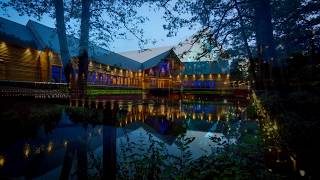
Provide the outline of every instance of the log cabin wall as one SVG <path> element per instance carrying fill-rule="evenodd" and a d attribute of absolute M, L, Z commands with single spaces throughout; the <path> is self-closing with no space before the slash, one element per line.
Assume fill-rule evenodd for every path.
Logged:
<path fill-rule="evenodd" d="M 26 81 L 48 81 L 50 76 L 50 61 L 48 57 L 48 53 L 45 51 L 40 51 L 35 49 L 22 47 L 4 42 L 0 42 L 0 80 Z"/>

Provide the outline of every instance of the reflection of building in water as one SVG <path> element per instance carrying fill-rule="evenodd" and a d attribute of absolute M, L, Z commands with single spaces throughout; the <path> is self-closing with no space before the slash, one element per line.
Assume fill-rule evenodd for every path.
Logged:
<path fill-rule="evenodd" d="M 224 137 L 224 132 L 218 129 L 226 129 L 222 124 L 227 124 L 227 112 L 235 112 L 235 108 L 230 104 L 225 104 L 177 102 L 170 102 L 162 101 L 158 102 L 148 101 L 115 101 L 101 102 L 90 100 L 93 105 L 92 108 L 77 108 L 82 106 L 82 101 L 70 104 L 77 107 L 68 107 L 61 117 L 61 120 L 49 134 L 40 131 L 36 136 L 28 140 L 24 140 L 18 145 L 13 144 L 4 151 L 0 151 L 0 168 L 14 170 L 18 177 L 22 177 L 26 171 L 30 170 L 28 177 L 31 179 L 39 176 L 45 179 L 46 175 L 50 175 L 52 172 L 64 174 L 68 177 L 74 172 L 72 168 L 78 168 L 82 166 L 90 167 L 90 161 L 81 163 L 80 159 L 85 157 L 87 153 L 90 158 L 92 152 L 103 158 L 104 168 L 114 173 L 117 167 L 118 160 L 116 155 L 120 154 L 120 140 L 126 140 L 128 135 L 135 143 L 142 133 L 143 138 L 147 143 L 141 148 L 148 149 L 148 141 L 150 135 L 154 138 L 163 142 L 170 153 L 178 153 L 176 139 L 179 135 L 184 134 L 188 137 L 194 137 L 196 138 L 190 145 L 193 157 L 197 158 L 203 155 L 211 152 L 210 145 L 214 145 L 209 136 L 215 136 Z M 91 116 L 102 119 L 99 126 Z M 67 162 L 76 162 L 79 163 L 75 166 Z M 71 113 L 69 109 L 74 109 L 75 114 Z M 88 148 L 88 152 L 82 151 L 79 150 Z M 69 169 L 66 173 L 61 169 Z M 89 118 L 92 125 L 88 125 Z M 19 162 L 15 160 L 19 158 Z"/>
<path fill-rule="evenodd" d="M 121 53 L 117 53 L 106 50 L 91 43 L 88 52 L 89 50 L 89 60 L 87 80 L 89 84 L 94 85 L 105 86 L 130 87 L 146 89 L 151 88 L 180 88 L 183 86 L 186 88 L 209 88 L 217 89 L 226 87 L 229 83 L 229 66 L 227 62 L 182 62 L 172 47 L 156 48 L 140 51 L 134 51 Z M 65 81 L 61 60 L 59 55 L 60 51 L 56 30 L 30 20 L 25 26 L 0 17 L 1 26 L 0 33 L 0 80 L 25 81 L 61 82 Z M 78 49 L 79 39 L 68 35 L 68 44 L 73 66 L 77 73 L 78 70 Z M 76 79 L 78 78 L 76 73 Z"/>
<path fill-rule="evenodd" d="M 211 107 L 213 108 L 203 108 L 201 104 L 183 104 L 182 107 L 176 106 L 169 106 L 164 104 L 160 104 L 156 105 L 152 103 L 148 104 L 140 104 L 133 106 L 130 104 L 128 104 L 128 110 L 126 114 L 123 119 L 120 119 L 120 126 L 137 121 L 141 121 L 143 122 L 149 119 L 159 118 L 171 121 L 184 120 L 193 120 L 214 121 L 224 118 L 226 112 L 229 107 L 225 105 L 216 105 L 212 104 Z"/>
<path fill-rule="evenodd" d="M 70 101 L 70 106 L 81 107 L 85 107 L 97 109 L 105 109 L 107 103 L 110 103 L 110 110 L 116 110 L 118 114 L 116 124 L 118 126 L 124 126 L 130 123 L 137 122 L 144 122 L 151 119 L 164 119 L 168 121 L 188 120 L 215 121 L 223 120 L 227 118 L 228 113 L 232 112 L 234 113 L 236 109 L 231 104 L 227 102 L 215 103 L 200 103 L 202 102 L 194 103 L 196 102 L 191 103 L 187 101 L 185 102 L 180 101 L 176 102 L 172 101 L 156 101 L 150 100 L 146 102 L 140 100 L 134 101 L 127 101 L 117 100 L 119 101 L 112 100 L 108 101 L 104 100 L 93 100 L 78 99 Z"/>

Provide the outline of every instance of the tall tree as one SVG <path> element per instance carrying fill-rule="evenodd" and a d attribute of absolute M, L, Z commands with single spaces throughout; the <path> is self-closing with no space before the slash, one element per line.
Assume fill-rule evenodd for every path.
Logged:
<path fill-rule="evenodd" d="M 170 0 L 166 1 L 157 1 L 159 6 L 165 9 L 165 17 L 168 23 L 163 27 L 168 30 L 168 36 L 176 35 L 178 29 L 185 27 L 192 28 L 200 25 L 202 29 L 193 37 L 194 41 L 192 44 L 202 38 L 208 39 L 210 46 L 203 44 L 204 53 L 215 53 L 228 52 L 234 57 L 241 58 L 245 57 L 250 60 L 250 71 L 252 76 L 256 79 L 255 71 L 259 70 L 258 78 L 270 79 L 272 68 L 267 64 L 272 64 L 274 69 L 280 69 L 285 62 L 282 61 L 295 49 L 302 51 L 308 46 L 311 54 L 315 54 L 319 43 L 316 40 L 319 35 L 319 24 L 320 20 L 319 11 L 320 1 L 298 0 L 215 0 L 179 0 L 175 1 Z M 259 59 L 259 61 L 254 62 L 253 59 Z M 255 67 L 258 62 L 260 65 Z"/>
<path fill-rule="evenodd" d="M 71 59 L 70 57 L 68 45 L 66 31 L 64 16 L 64 7 L 63 0 L 54 0 L 55 13 L 56 21 L 56 27 L 59 41 L 60 53 L 64 69 L 64 72 L 67 83 L 69 83 L 71 79 L 70 80 L 70 75 L 74 74 L 73 73 L 73 69 L 72 65 L 70 61 Z"/>
<path fill-rule="evenodd" d="M 269 62 L 275 58 L 275 51 L 273 39 L 273 29 L 271 13 L 271 9 L 270 0 L 254 0 L 251 2 L 254 7 L 255 32 L 256 39 L 256 43 L 258 55 L 264 62 Z"/>

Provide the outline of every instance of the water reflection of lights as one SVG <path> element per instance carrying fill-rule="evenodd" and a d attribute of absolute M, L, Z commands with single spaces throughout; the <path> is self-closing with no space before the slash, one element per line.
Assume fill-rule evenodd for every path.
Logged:
<path fill-rule="evenodd" d="M 303 170 L 299 170 L 300 175 L 303 177 L 305 176 L 305 171 Z"/>
<path fill-rule="evenodd" d="M 67 147 L 68 143 L 68 141 L 66 139 L 64 142 L 64 147 Z"/>
<path fill-rule="evenodd" d="M 3 167 L 5 163 L 5 159 L 3 155 L 2 157 L 0 154 L 0 167 Z"/>
<path fill-rule="evenodd" d="M 24 155 L 25 157 L 29 157 L 30 153 L 31 153 L 31 149 L 29 144 L 26 144 L 24 147 L 24 151 L 23 149 Z"/>
<path fill-rule="evenodd" d="M 164 115 L 165 113 L 165 106 L 163 105 L 160 106 L 161 115 Z"/>
<path fill-rule="evenodd" d="M 127 109 L 129 113 L 132 112 L 132 103 L 130 103 L 132 102 L 128 103 L 128 109 Z"/>
<path fill-rule="evenodd" d="M 138 106 L 138 111 L 141 112 L 142 112 L 143 108 L 143 106 L 144 105 L 140 104 Z"/>
<path fill-rule="evenodd" d="M 123 102 L 121 101 L 118 102 L 119 106 L 119 109 L 122 110 L 123 108 Z"/>
<path fill-rule="evenodd" d="M 154 108 L 153 104 L 148 104 L 149 113 L 152 113 Z"/>
<path fill-rule="evenodd" d="M 51 142 L 49 142 L 47 149 L 48 153 L 52 152 L 53 148 L 53 143 Z"/>
<path fill-rule="evenodd" d="M 102 133 L 102 128 L 99 128 L 98 130 L 98 134 L 101 135 Z"/>

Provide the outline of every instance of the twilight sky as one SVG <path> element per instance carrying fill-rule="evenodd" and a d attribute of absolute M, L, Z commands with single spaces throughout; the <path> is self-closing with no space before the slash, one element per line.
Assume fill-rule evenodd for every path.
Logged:
<path fill-rule="evenodd" d="M 138 15 L 147 16 L 150 20 L 146 22 L 142 26 L 145 31 L 145 38 L 156 39 L 158 43 L 154 44 L 150 44 L 144 47 L 146 48 L 150 48 L 166 46 L 171 46 L 175 45 L 189 37 L 198 30 L 196 29 L 190 30 L 186 28 L 179 30 L 177 36 L 173 37 L 166 37 L 167 32 L 161 28 L 165 21 L 162 17 L 164 12 L 162 11 L 155 12 L 152 8 L 151 10 L 148 5 L 143 5 L 145 6 L 140 7 L 138 11 Z M 7 13 L 9 17 L 0 10 L 0 16 L 19 23 L 25 25 L 29 19 L 31 19 L 47 26 L 51 27 L 55 27 L 55 20 L 49 17 L 44 17 L 39 21 L 31 17 L 25 16 L 21 16 L 13 9 L 8 9 Z M 128 33 L 128 39 L 124 40 L 125 39 L 117 39 L 113 42 L 111 42 L 109 49 L 116 52 L 120 52 L 134 50 L 139 50 L 138 42 L 133 36 Z"/>

